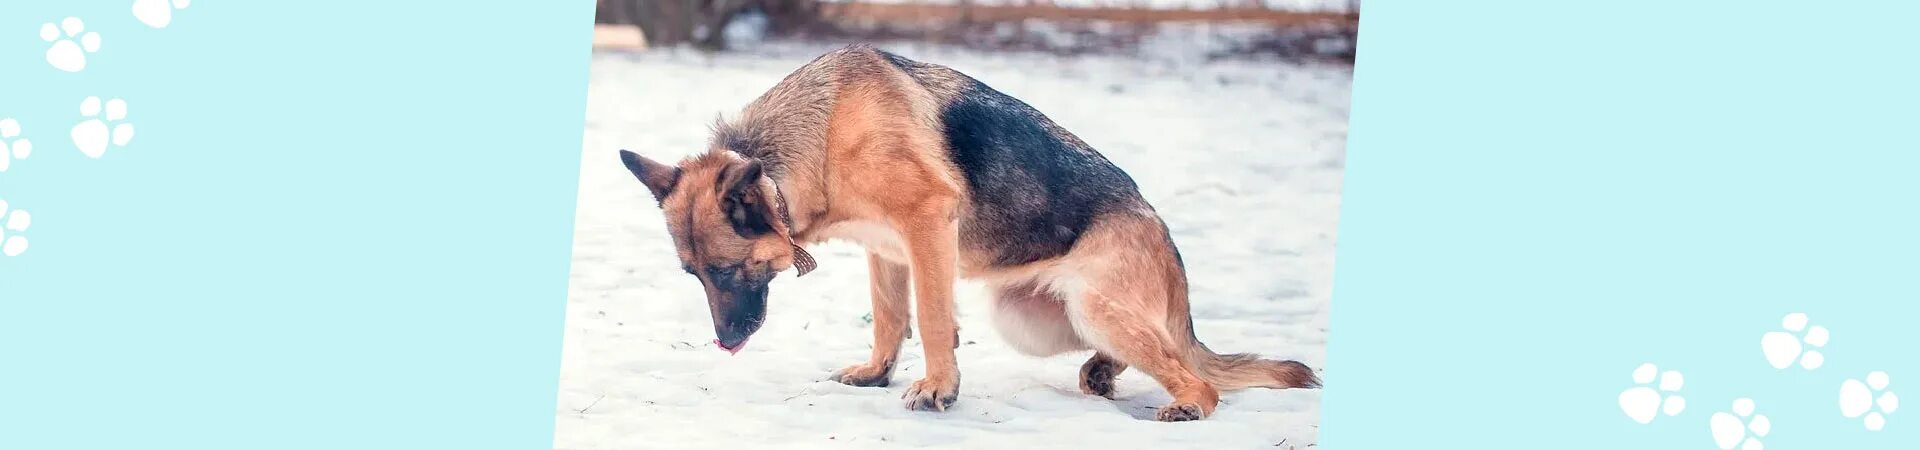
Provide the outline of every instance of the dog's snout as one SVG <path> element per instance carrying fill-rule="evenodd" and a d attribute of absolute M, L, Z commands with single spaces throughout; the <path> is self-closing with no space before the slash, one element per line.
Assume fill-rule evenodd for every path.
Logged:
<path fill-rule="evenodd" d="M 766 291 L 763 285 L 746 289 L 735 289 L 728 291 L 724 299 L 715 305 L 714 328 L 716 338 L 715 342 L 721 349 L 736 353 L 743 348 L 746 342 L 761 326 L 765 320 L 766 306 Z"/>
<path fill-rule="evenodd" d="M 715 328 L 717 337 L 714 343 L 721 348 L 731 353 L 736 353 L 743 348 L 746 342 L 757 329 L 759 325 L 755 324 L 750 326 L 736 325 L 730 322 Z"/>

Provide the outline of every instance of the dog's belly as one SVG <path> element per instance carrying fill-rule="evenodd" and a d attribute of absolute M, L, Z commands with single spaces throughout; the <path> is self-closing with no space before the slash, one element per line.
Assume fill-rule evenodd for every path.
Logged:
<path fill-rule="evenodd" d="M 900 264 L 910 264 L 904 243 L 899 234 L 889 226 L 878 222 L 862 221 L 845 221 L 828 226 L 819 235 L 824 240 L 842 240 L 851 242 L 861 246 L 871 253 L 885 260 Z"/>
<path fill-rule="evenodd" d="M 997 286 L 994 290 L 992 316 L 995 327 L 1003 339 L 1018 352 L 1032 356 L 1051 356 L 1066 352 L 1089 349 L 1089 345 L 1076 330 L 1066 302 L 1048 288 L 1039 287 L 1030 283 L 1019 283 L 1009 286 Z"/>

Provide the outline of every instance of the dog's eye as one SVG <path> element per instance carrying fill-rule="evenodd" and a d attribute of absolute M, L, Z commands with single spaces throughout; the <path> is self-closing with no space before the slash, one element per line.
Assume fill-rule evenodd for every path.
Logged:
<path fill-rule="evenodd" d="M 708 272 L 711 278 L 718 280 L 738 280 L 741 273 L 742 265 L 730 265 L 728 266 L 710 266 Z"/>

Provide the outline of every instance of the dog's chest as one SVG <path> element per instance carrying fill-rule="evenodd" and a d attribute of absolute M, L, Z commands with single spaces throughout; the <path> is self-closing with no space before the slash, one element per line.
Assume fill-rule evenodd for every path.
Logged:
<path fill-rule="evenodd" d="M 868 221 L 847 221 L 834 224 L 823 229 L 818 235 L 821 240 L 844 240 L 860 245 L 872 253 L 892 262 L 904 264 L 909 262 L 904 243 L 899 234 L 891 227 L 881 223 Z"/>

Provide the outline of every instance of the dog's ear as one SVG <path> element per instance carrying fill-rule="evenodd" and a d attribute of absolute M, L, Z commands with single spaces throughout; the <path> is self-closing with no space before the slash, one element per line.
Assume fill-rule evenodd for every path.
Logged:
<path fill-rule="evenodd" d="M 761 163 L 756 160 L 749 159 L 732 163 L 724 169 L 716 186 L 721 194 L 721 208 L 736 232 L 745 237 L 753 238 L 769 232 L 776 233 L 790 245 L 792 254 L 792 265 L 797 271 L 796 276 L 803 276 L 815 269 L 817 264 L 813 257 L 800 246 L 793 242 L 785 204 L 772 180 L 764 175 Z"/>
<path fill-rule="evenodd" d="M 620 155 L 623 163 L 649 190 L 657 201 L 662 201 L 672 190 L 677 183 L 681 170 L 677 167 L 665 165 L 630 151 L 622 149 Z"/>
<path fill-rule="evenodd" d="M 752 159 L 744 159 L 731 163 L 723 170 L 715 187 L 721 195 L 721 209 L 736 232 L 742 236 L 751 238 L 775 231 L 772 222 L 778 219 L 771 193 L 762 190 L 763 169 L 760 162 Z"/>

